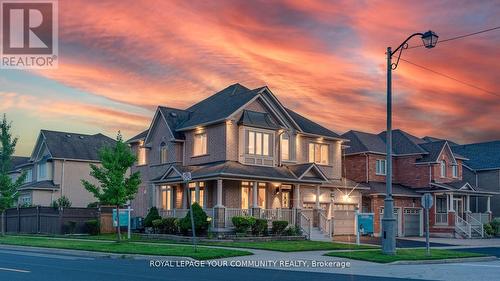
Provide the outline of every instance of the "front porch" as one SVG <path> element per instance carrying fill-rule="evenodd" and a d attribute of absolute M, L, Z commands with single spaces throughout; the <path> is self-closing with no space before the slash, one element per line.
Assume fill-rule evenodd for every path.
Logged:
<path fill-rule="evenodd" d="M 247 179 L 224 179 L 218 178 L 190 182 L 189 184 L 179 183 L 154 184 L 154 204 L 159 210 L 161 216 L 182 218 L 188 213 L 189 203 L 197 202 L 212 219 L 212 226 L 214 231 L 219 232 L 230 231 L 233 227 L 232 218 L 236 216 L 252 216 L 267 220 L 270 227 L 273 221 L 280 220 L 286 221 L 291 225 L 299 226 L 305 235 L 310 235 L 312 228 L 317 227 L 329 237 L 337 230 L 338 234 L 353 234 L 355 229 L 354 214 L 361 204 L 361 196 L 358 190 L 344 193 L 341 188 L 318 184 L 305 184 L 294 182 L 283 182 L 259 181 Z M 339 218 L 337 227 L 335 229 L 333 221 L 335 217 Z"/>

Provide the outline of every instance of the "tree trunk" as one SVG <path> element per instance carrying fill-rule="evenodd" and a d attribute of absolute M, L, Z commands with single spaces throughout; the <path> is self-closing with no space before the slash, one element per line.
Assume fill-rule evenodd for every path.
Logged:
<path fill-rule="evenodd" d="M 120 224 L 120 220 L 119 205 L 116 206 L 117 220 L 117 237 L 119 242 L 121 241 L 121 237 Z"/>

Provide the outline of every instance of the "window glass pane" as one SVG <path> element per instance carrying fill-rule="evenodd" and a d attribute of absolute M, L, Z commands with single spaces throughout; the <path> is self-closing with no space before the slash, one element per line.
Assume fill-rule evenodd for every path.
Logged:
<path fill-rule="evenodd" d="M 255 133 L 256 137 L 255 144 L 255 154 L 260 155 L 262 155 L 262 133 Z"/>
<path fill-rule="evenodd" d="M 320 163 L 321 155 L 320 145 L 319 144 L 315 144 L 314 147 L 314 159 L 316 163 Z"/>
<path fill-rule="evenodd" d="M 203 209 L 204 205 L 204 189 L 200 189 L 199 192 L 199 204 Z"/>
<path fill-rule="evenodd" d="M 314 159 L 314 145 L 313 143 L 309 143 L 309 162 L 311 163 L 315 162 Z"/>
<path fill-rule="evenodd" d="M 267 134 L 263 134 L 263 155 L 268 156 L 269 154 L 269 136 L 271 135 Z"/>
<path fill-rule="evenodd" d="M 195 191 L 196 190 L 192 189 L 190 191 L 190 204 L 192 205 L 195 201 Z"/>
<path fill-rule="evenodd" d="M 202 142 L 201 144 L 202 146 L 201 145 L 202 150 L 202 154 L 207 154 L 207 136 L 206 134 L 202 134 L 201 137 Z"/>
<path fill-rule="evenodd" d="M 328 163 L 328 145 L 321 145 L 321 158 L 320 163 L 323 164 L 327 165 Z"/>
<path fill-rule="evenodd" d="M 196 134 L 194 140 L 194 150 L 193 152 L 194 156 L 202 155 L 207 154 L 207 145 L 206 140 L 207 142 L 206 136 L 207 138 L 206 133 L 201 133 L 203 134 Z"/>
<path fill-rule="evenodd" d="M 255 154 L 255 133 L 250 131 L 249 133 L 248 131 L 248 146 L 247 151 L 248 149 L 248 154 Z"/>
<path fill-rule="evenodd" d="M 146 149 L 143 147 L 144 143 L 143 141 L 140 141 L 139 144 L 137 151 L 137 157 L 138 165 L 145 165 L 146 163 Z"/>
<path fill-rule="evenodd" d="M 282 160 L 289 160 L 289 149 L 290 151 L 289 144 L 289 140 L 288 135 L 284 134 L 281 137 L 281 154 Z"/>
<path fill-rule="evenodd" d="M 259 207 L 265 209 L 266 201 L 266 188 L 259 187 L 258 194 L 258 203 Z"/>
<path fill-rule="evenodd" d="M 161 186 L 161 203 L 162 209 L 166 210 L 167 208 L 167 191 L 165 187 L 163 186 Z"/>
<path fill-rule="evenodd" d="M 247 186 L 243 187 L 242 186 L 241 193 L 241 209 L 247 209 L 249 206 L 249 187 L 245 187 Z"/>
<path fill-rule="evenodd" d="M 288 191 L 284 191 L 282 194 L 282 208 L 289 208 L 290 206 L 290 192 Z"/>

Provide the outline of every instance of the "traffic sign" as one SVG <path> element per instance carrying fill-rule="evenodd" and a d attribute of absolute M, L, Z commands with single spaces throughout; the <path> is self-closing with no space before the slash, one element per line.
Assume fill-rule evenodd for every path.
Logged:
<path fill-rule="evenodd" d="M 191 172 L 186 172 L 182 173 L 182 178 L 184 182 L 188 182 L 192 180 L 192 177 Z"/>
<path fill-rule="evenodd" d="M 433 199 L 431 194 L 429 193 L 425 193 L 422 198 L 421 200 L 421 204 L 423 208 L 428 209 L 430 209 L 432 207 L 433 203 Z"/>

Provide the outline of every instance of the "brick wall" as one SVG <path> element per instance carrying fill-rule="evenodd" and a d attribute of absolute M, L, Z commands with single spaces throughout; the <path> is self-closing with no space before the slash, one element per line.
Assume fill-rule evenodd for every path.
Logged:
<path fill-rule="evenodd" d="M 375 196 L 370 199 L 365 201 L 370 201 L 371 210 L 374 214 L 374 234 L 380 234 L 381 228 L 381 219 L 384 214 L 380 214 L 380 210 L 384 205 L 384 196 Z M 404 217 L 403 208 L 421 208 L 420 198 L 412 197 L 394 197 L 394 207 L 401 208 L 401 228 L 404 229 Z"/>
<path fill-rule="evenodd" d="M 417 165 L 415 164 L 417 160 L 421 156 L 417 155 L 410 156 L 405 156 L 395 157 L 393 170 L 394 174 L 394 182 L 413 187 L 425 187 L 429 186 L 430 178 L 428 165 Z"/>

